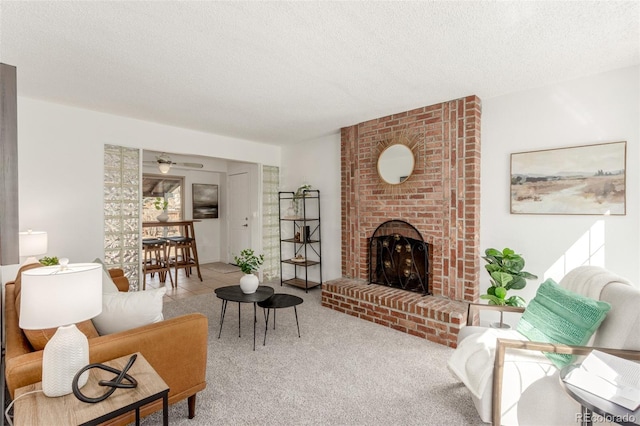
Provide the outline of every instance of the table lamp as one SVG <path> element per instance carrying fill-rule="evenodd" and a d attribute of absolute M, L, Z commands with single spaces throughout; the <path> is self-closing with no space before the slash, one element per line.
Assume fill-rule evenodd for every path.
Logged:
<path fill-rule="evenodd" d="M 102 312 L 102 266 L 96 263 L 79 263 L 30 269 L 22 273 L 21 296 L 19 327 L 23 329 L 37 330 L 57 327 L 57 331 L 45 346 L 43 354 L 42 377 L 42 388 L 45 395 L 51 397 L 62 396 L 72 392 L 72 384 L 75 374 L 89 363 L 88 341 L 85 335 L 77 329 L 75 323 L 90 319 Z M 88 371 L 78 379 L 78 388 L 84 386 L 88 379 Z"/>
<path fill-rule="evenodd" d="M 23 264 L 37 263 L 38 261 L 35 256 L 43 255 L 47 253 L 47 248 L 48 242 L 47 233 L 43 231 L 33 231 L 29 229 L 27 232 L 19 232 L 19 255 L 27 258 Z"/>

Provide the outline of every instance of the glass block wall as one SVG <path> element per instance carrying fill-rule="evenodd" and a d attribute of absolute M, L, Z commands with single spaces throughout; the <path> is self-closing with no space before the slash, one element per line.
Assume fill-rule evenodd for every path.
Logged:
<path fill-rule="evenodd" d="M 138 290 L 140 257 L 139 249 L 140 221 L 139 209 L 140 195 L 140 150 L 112 145 L 104 145 L 104 238 L 105 264 L 109 267 L 115 267 L 122 268 L 130 283 L 131 290 Z"/>
<path fill-rule="evenodd" d="M 263 243 L 263 252 L 265 256 L 265 261 L 262 269 L 264 277 L 267 280 L 279 277 L 280 272 L 279 229 L 278 195 L 279 181 L 279 168 L 272 166 L 263 166 Z"/>

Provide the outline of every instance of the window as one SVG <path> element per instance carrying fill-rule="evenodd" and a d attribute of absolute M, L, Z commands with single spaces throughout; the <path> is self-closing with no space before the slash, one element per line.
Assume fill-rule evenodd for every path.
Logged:
<path fill-rule="evenodd" d="M 183 177 L 161 175 L 143 174 L 142 191 L 142 218 L 143 222 L 152 222 L 157 221 L 157 216 L 163 211 L 156 208 L 156 201 L 167 202 L 166 210 L 169 216 L 169 221 L 179 221 L 183 219 L 183 192 L 184 184 Z M 150 228 L 143 228 L 142 238 L 151 238 L 155 237 L 176 235 L 180 232 L 178 227 L 167 227 L 165 232 L 165 228 L 159 227 L 154 227 Z"/>

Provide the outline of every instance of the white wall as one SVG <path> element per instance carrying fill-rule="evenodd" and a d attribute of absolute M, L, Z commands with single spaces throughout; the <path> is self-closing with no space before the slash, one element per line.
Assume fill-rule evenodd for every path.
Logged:
<path fill-rule="evenodd" d="M 583 263 L 603 242 L 605 255 L 600 258 L 596 255 L 592 260 L 640 285 L 640 257 L 639 172 L 640 163 L 639 136 L 640 99 L 639 94 L 640 68 L 632 67 L 537 89 L 483 100 L 482 123 L 481 214 L 481 249 L 510 247 L 523 255 L 527 263 L 525 270 L 540 276 L 518 294 L 529 300 L 534 296 L 540 282 L 548 276 L 559 280 L 568 270 Z M 509 213 L 510 153 L 589 144 L 627 140 L 626 216 L 536 215 L 513 215 Z M 489 282 L 487 272 L 481 273 L 483 293 Z"/>
<path fill-rule="evenodd" d="M 533 297 L 542 278 L 549 276 L 559 280 L 566 271 L 578 265 L 590 253 L 583 243 L 590 236 L 592 248 L 602 235 L 604 240 L 604 266 L 640 285 L 640 261 L 639 169 L 640 163 L 639 136 L 639 67 L 635 67 L 491 99 L 483 99 L 482 127 L 481 212 L 481 247 L 510 247 L 523 254 L 527 262 L 525 269 L 540 276 L 519 293 L 528 301 Z M 510 153 L 514 152 L 627 140 L 627 216 L 610 216 L 510 215 L 509 208 Z M 340 218 L 340 134 L 282 148 L 281 190 L 295 190 L 301 183 L 309 183 L 322 192 L 323 262 L 323 278 L 327 280 L 341 276 L 340 253 L 341 249 Z M 483 271 L 480 276 L 483 293 L 488 285 L 488 275 Z"/>
<path fill-rule="evenodd" d="M 639 68 L 634 67 L 600 75 L 491 99 L 483 99 L 482 132 L 482 170 L 481 247 L 512 247 L 525 256 L 528 270 L 542 277 L 592 227 L 605 229 L 605 266 L 640 284 L 640 221 L 638 192 L 640 157 L 639 148 Z M 340 133 L 282 148 L 124 118 L 18 97 L 19 178 L 20 182 L 20 227 L 47 230 L 50 234 L 50 255 L 64 255 L 75 261 L 90 260 L 102 254 L 102 145 L 106 143 L 170 152 L 180 152 L 281 166 L 281 190 L 294 190 L 304 182 L 321 191 L 323 268 L 323 280 L 341 277 Z M 588 216 L 534 216 L 509 214 L 509 153 L 620 140 L 627 140 L 627 215 L 612 217 Z M 529 301 L 537 288 L 538 280 L 519 293 Z M 2 273 L 3 281 L 11 279 L 16 273 Z M 489 279 L 482 273 L 482 286 L 486 287 Z"/>
<path fill-rule="evenodd" d="M 49 255 L 70 258 L 73 262 L 90 261 L 103 254 L 103 144 L 111 144 L 160 151 L 175 152 L 280 166 L 280 147 L 210 134 L 91 111 L 18 96 L 18 130 L 20 229 L 46 230 L 49 234 Z"/>
<path fill-rule="evenodd" d="M 295 144 L 282 149 L 282 158 L 280 191 L 295 191 L 301 185 L 305 183 L 311 184 L 313 189 L 320 190 L 321 214 L 322 274 L 323 282 L 341 277 L 341 174 L 340 151 L 340 134 L 336 133 L 316 139 Z"/>

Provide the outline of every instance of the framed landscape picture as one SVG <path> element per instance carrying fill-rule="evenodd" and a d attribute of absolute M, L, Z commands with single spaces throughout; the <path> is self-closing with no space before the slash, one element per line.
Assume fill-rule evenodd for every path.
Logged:
<path fill-rule="evenodd" d="M 514 214 L 567 214 L 590 215 L 626 215 L 626 141 L 516 153 L 511 154 L 510 210 Z"/>
<path fill-rule="evenodd" d="M 199 219 L 218 218 L 218 185 L 214 184 L 196 184 L 192 184 L 193 214 L 193 219 Z"/>

